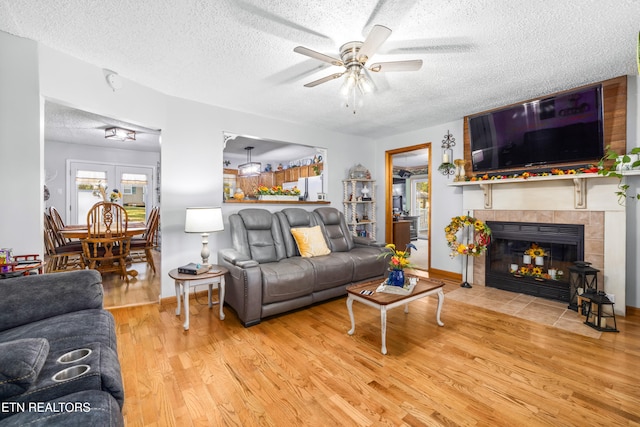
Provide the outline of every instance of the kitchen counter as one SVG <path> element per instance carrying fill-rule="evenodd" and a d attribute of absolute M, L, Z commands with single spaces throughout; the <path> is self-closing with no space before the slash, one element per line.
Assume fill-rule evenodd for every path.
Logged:
<path fill-rule="evenodd" d="M 299 204 L 318 205 L 328 205 L 332 202 L 328 201 L 293 201 L 271 200 L 244 199 L 240 200 L 233 199 L 224 200 L 224 203 L 233 203 L 237 204 L 241 203 L 248 204 L 246 203 L 255 204 L 294 204 L 301 205 Z"/>

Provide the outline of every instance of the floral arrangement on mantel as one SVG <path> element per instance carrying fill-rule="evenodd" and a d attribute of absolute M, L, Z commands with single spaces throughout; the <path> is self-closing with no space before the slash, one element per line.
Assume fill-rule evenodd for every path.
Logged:
<path fill-rule="evenodd" d="M 598 173 L 601 169 L 597 166 L 589 166 L 591 167 L 584 168 L 564 169 L 554 168 L 547 172 L 526 172 L 507 175 L 508 174 L 502 174 L 492 175 L 486 174 L 482 175 L 478 175 L 471 177 L 467 177 L 465 181 L 473 181 L 471 182 L 490 180 L 513 179 L 527 179 L 531 177 L 538 177 L 566 175 L 574 175 L 590 173 Z"/>
<path fill-rule="evenodd" d="M 451 222 L 445 229 L 445 235 L 448 245 L 451 250 L 450 257 L 453 258 L 458 255 L 480 256 L 486 251 L 490 242 L 491 230 L 483 221 L 467 215 L 461 215 L 463 216 L 453 217 Z M 458 242 L 456 233 L 466 227 L 472 227 L 474 236 L 471 242 L 465 243 Z"/>
<path fill-rule="evenodd" d="M 296 186 L 291 189 L 283 189 L 282 186 L 275 186 L 269 187 L 262 185 L 260 185 L 255 192 L 258 195 L 273 195 L 294 196 L 298 196 L 302 193 Z"/>

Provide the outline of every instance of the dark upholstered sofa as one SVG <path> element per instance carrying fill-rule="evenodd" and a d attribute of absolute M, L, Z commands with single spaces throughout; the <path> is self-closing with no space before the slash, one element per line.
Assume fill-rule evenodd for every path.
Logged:
<path fill-rule="evenodd" d="M 0 426 L 124 426 L 121 408 L 124 402 L 124 394 L 120 366 L 117 354 L 114 317 L 103 308 L 103 291 L 100 273 L 93 270 L 78 271 L 30 276 L 0 280 Z"/>
<path fill-rule="evenodd" d="M 245 209 L 229 216 L 230 229 L 233 248 L 220 249 L 217 262 L 228 269 L 225 302 L 235 310 L 242 323 L 246 326 L 257 324 L 264 318 L 283 313 L 346 294 L 346 286 L 364 280 L 384 277 L 388 261 L 379 256 L 384 250 L 384 244 L 365 238 L 353 236 L 349 231 L 343 213 L 332 207 L 323 207 L 310 211 L 300 208 L 289 208 L 273 213 L 263 209 Z M 326 255 L 302 257 L 291 229 L 306 229 L 320 226 L 323 241 L 331 252 Z"/>

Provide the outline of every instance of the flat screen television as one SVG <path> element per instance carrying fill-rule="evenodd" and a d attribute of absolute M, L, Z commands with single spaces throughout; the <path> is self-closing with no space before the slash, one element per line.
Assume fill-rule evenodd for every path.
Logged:
<path fill-rule="evenodd" d="M 599 160 L 604 153 L 602 85 L 598 85 L 540 99 L 469 117 L 470 144 L 473 172 L 487 172 L 495 170 L 524 168 L 565 163 L 591 162 Z"/>

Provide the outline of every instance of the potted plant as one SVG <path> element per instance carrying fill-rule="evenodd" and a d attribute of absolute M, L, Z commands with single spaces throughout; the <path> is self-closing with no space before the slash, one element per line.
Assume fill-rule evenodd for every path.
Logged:
<path fill-rule="evenodd" d="M 640 167 L 640 147 L 634 147 L 628 154 L 620 155 L 608 146 L 607 145 L 606 153 L 600 160 L 598 164 L 599 169 L 598 174 L 609 177 L 617 177 L 619 180 L 618 189 L 615 193 L 618 197 L 619 204 L 624 205 L 627 197 L 638 199 L 640 199 L 640 194 L 633 196 L 628 196 L 627 192 L 629 185 L 622 182 L 624 175 L 623 171 L 634 169 Z M 613 161 L 608 168 L 605 167 L 605 163 L 609 162 Z"/>
<path fill-rule="evenodd" d="M 397 250 L 395 244 L 387 244 L 385 247 L 386 251 L 379 256 L 384 257 L 390 256 L 389 265 L 389 275 L 387 280 L 387 284 L 393 286 L 398 286 L 403 287 L 405 283 L 404 270 L 406 268 L 411 268 L 412 266 L 409 260 L 410 254 L 410 249 L 418 250 L 413 244 L 409 243 L 404 251 Z"/>

